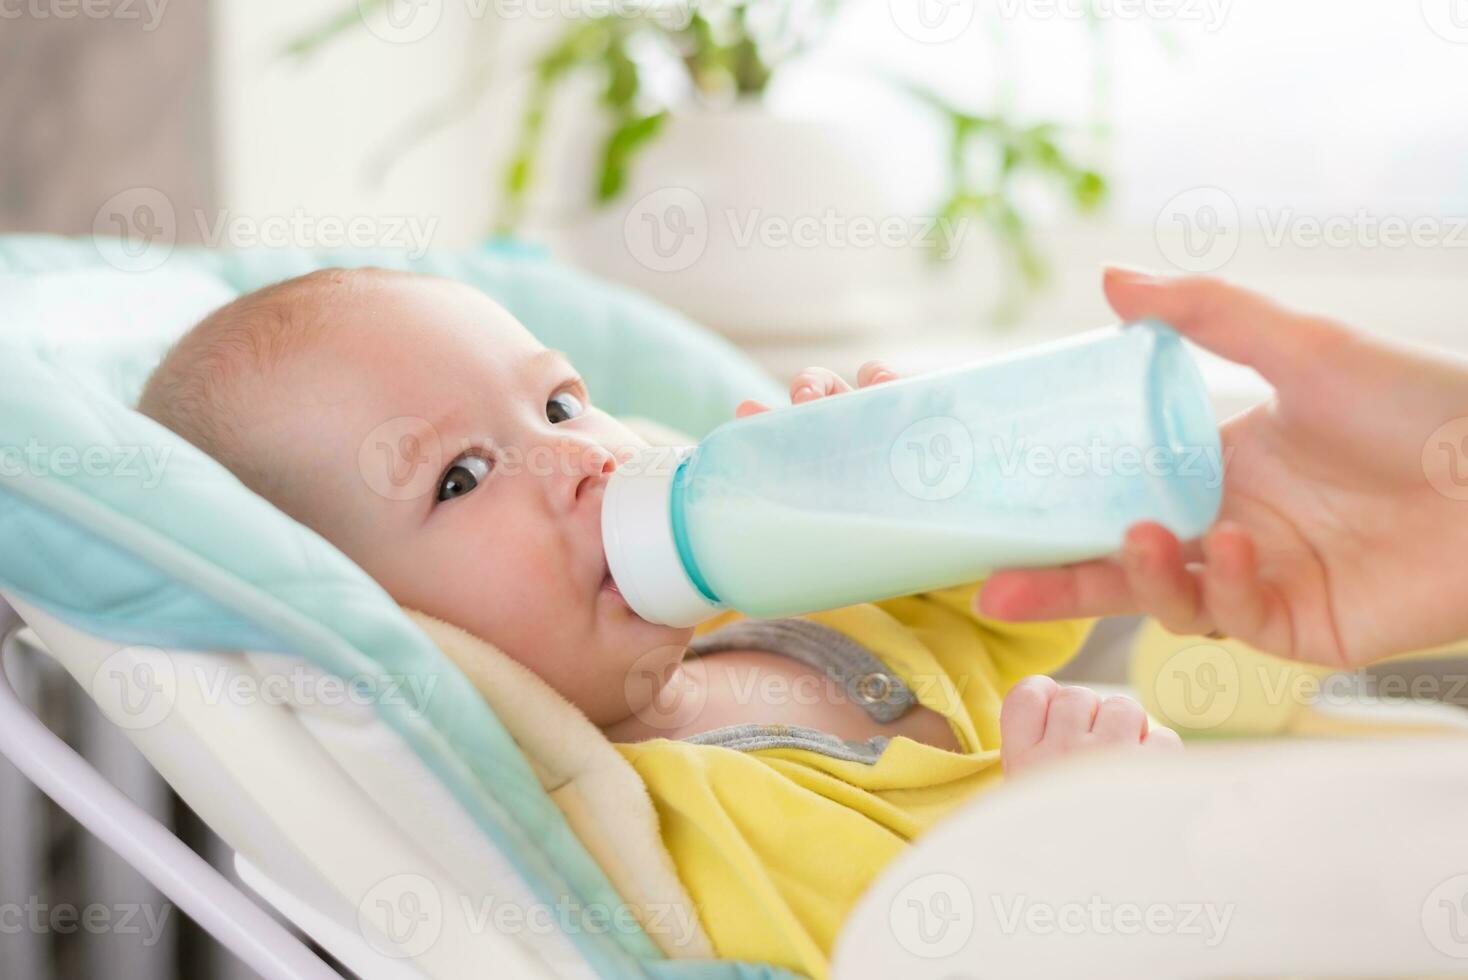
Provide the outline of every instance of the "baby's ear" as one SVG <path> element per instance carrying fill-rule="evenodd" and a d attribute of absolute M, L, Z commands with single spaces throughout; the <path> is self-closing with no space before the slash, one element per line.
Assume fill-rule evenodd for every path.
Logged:
<path fill-rule="evenodd" d="M 698 442 L 696 438 L 655 421 L 641 416 L 630 416 L 619 420 L 630 430 L 653 446 L 687 446 Z"/>

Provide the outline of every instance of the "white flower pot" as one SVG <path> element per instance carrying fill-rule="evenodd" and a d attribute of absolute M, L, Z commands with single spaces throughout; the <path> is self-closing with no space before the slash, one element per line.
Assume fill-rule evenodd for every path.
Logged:
<path fill-rule="evenodd" d="M 929 247 L 941 247 L 930 221 L 901 204 L 915 195 L 904 186 L 900 148 L 883 146 L 881 134 L 832 124 L 778 118 L 752 102 L 725 109 L 693 109 L 675 113 L 637 156 L 624 191 L 606 205 L 586 204 L 601 146 L 591 133 L 581 136 L 582 146 L 563 150 L 583 162 L 572 166 L 566 157 L 551 181 L 563 213 L 545 227 L 558 254 L 590 271 L 645 291 L 728 334 L 748 339 L 764 335 L 824 335 L 890 328 L 913 316 Z"/>

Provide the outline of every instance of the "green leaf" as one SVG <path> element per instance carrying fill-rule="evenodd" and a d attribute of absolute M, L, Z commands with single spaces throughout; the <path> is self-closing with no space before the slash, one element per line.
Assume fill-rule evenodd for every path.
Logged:
<path fill-rule="evenodd" d="M 1072 186 L 1072 197 L 1077 207 L 1084 212 L 1094 211 L 1104 203 L 1109 193 L 1109 185 L 1104 176 L 1094 170 L 1084 170 L 1079 173 Z"/>
<path fill-rule="evenodd" d="M 299 58 L 306 57 L 348 30 L 363 26 L 366 17 L 385 5 L 388 0 L 364 0 L 361 4 L 354 2 L 346 4 L 339 10 L 315 26 L 286 42 L 282 49 L 283 54 Z"/>
<path fill-rule="evenodd" d="M 597 188 L 597 199 L 600 204 L 615 198 L 625 187 L 629 166 L 637 151 L 658 133 L 669 115 L 665 110 L 647 115 L 623 119 L 613 130 L 604 145 L 602 165 Z"/>

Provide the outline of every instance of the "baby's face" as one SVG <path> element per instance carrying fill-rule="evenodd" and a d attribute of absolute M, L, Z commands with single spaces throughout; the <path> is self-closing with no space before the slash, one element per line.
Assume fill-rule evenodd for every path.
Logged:
<path fill-rule="evenodd" d="M 666 670 L 680 658 L 691 631 L 652 624 L 634 614 L 610 582 L 601 542 L 600 511 L 605 485 L 621 453 L 645 443 L 621 423 L 593 406 L 581 378 L 561 354 L 546 349 L 510 315 L 475 289 L 439 280 L 403 277 L 332 304 L 331 324 L 320 341 L 287 358 L 268 379 L 247 416 L 243 438 L 292 475 L 283 506 L 350 556 L 400 603 L 427 612 L 483 638 L 526 665 L 603 726 L 624 718 L 644 706 L 629 702 L 628 673 Z"/>

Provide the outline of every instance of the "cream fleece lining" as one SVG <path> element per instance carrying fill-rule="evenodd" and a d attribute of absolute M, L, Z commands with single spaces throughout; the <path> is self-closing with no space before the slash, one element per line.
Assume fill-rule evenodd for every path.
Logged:
<path fill-rule="evenodd" d="M 523 751 L 548 794 L 564 814 L 570 826 L 665 954 L 673 958 L 713 958 L 713 946 L 698 920 L 696 910 L 661 839 L 657 816 L 645 787 L 631 766 L 584 714 L 523 665 L 472 634 L 420 611 L 403 609 L 472 682 Z M 685 911 L 693 927 L 686 942 L 679 946 L 676 931 L 649 927 L 659 921 L 671 921 L 658 914 L 674 907 Z"/>

